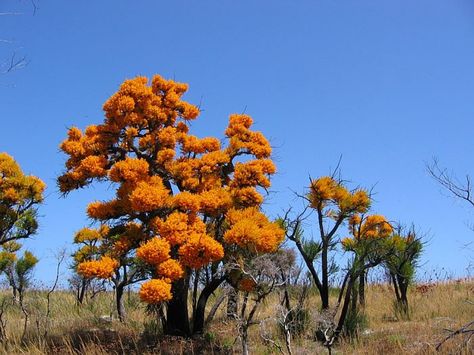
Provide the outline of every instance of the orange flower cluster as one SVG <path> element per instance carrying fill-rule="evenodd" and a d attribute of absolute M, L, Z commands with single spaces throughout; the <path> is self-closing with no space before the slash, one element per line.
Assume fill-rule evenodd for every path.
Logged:
<path fill-rule="evenodd" d="M 188 153 L 203 154 L 203 153 L 216 151 L 220 149 L 220 144 L 219 140 L 213 137 L 207 137 L 200 139 L 198 137 L 191 135 L 180 135 L 180 141 L 182 145 L 182 153 Z"/>
<path fill-rule="evenodd" d="M 180 263 L 177 261 L 173 259 L 168 259 L 160 264 L 157 268 L 157 270 L 158 274 L 165 278 L 171 280 L 169 281 L 174 281 L 179 279 L 184 276 L 184 271 Z"/>
<path fill-rule="evenodd" d="M 130 182 L 136 182 L 143 179 L 148 175 L 149 168 L 149 164 L 143 159 L 138 159 L 127 157 L 125 160 L 119 161 L 113 165 L 109 173 L 110 180 L 116 182 L 121 182 L 125 181 Z"/>
<path fill-rule="evenodd" d="M 180 212 L 174 212 L 167 217 L 166 222 L 159 218 L 155 218 L 152 222 L 151 227 L 155 233 L 157 233 L 163 238 L 169 242 L 171 246 L 183 244 L 186 239 L 188 234 L 189 227 L 188 222 L 188 215 L 184 213 Z"/>
<path fill-rule="evenodd" d="M 270 187 L 270 182 L 268 176 L 275 173 L 276 169 L 272 161 L 268 159 L 263 159 L 259 160 L 254 160 L 249 162 L 243 163 L 236 163 L 235 168 L 234 177 L 231 186 L 236 187 L 259 186 L 266 188 Z"/>
<path fill-rule="evenodd" d="M 201 210 L 202 212 L 211 216 L 215 216 L 223 213 L 232 207 L 232 197 L 228 189 L 222 188 L 217 188 L 206 191 L 200 192 L 201 202 Z"/>
<path fill-rule="evenodd" d="M 339 213 L 343 215 L 349 215 L 353 213 L 366 213 L 370 206 L 370 198 L 366 191 L 359 189 L 352 192 L 347 189 L 342 183 L 329 176 L 325 176 L 311 181 L 310 190 L 308 196 L 312 208 L 318 209 L 322 209 L 329 204 L 334 204 L 337 208 Z"/>
<path fill-rule="evenodd" d="M 245 150 L 254 155 L 257 159 L 268 158 L 271 154 L 272 149 L 268 141 L 261 132 L 255 132 L 250 130 L 251 125 L 254 123 L 250 116 L 242 114 L 235 114 L 230 116 L 229 125 L 225 132 L 228 138 L 230 138 L 230 143 L 228 149 L 229 156 L 233 156 L 241 150 Z"/>
<path fill-rule="evenodd" d="M 386 240 L 393 232 L 393 228 L 383 215 L 370 215 L 363 218 L 360 215 L 356 214 L 349 219 L 349 230 L 353 236 L 342 239 L 341 244 L 345 250 L 355 250 L 360 245 L 365 245 L 363 243 L 380 240 Z"/>
<path fill-rule="evenodd" d="M 161 238 L 155 237 L 140 246 L 137 250 L 137 257 L 138 257 L 147 263 L 156 267 L 157 273 L 163 277 L 163 281 L 169 283 L 178 279 L 184 276 L 184 271 L 181 265 L 178 261 L 171 258 L 170 255 L 171 250 L 169 242 Z"/>
<path fill-rule="evenodd" d="M 343 245 L 344 250 L 348 251 L 349 250 L 354 250 L 354 249 L 356 245 L 356 241 L 354 238 L 348 237 L 346 237 L 341 240 L 342 247 Z"/>
<path fill-rule="evenodd" d="M 105 256 L 98 260 L 87 261 L 83 262 L 79 265 L 77 269 L 78 273 L 87 278 L 98 278 L 107 279 L 111 277 L 115 271 L 119 266 L 119 262 L 116 260 L 106 256 Z"/>
<path fill-rule="evenodd" d="M 76 232 L 74 240 L 74 243 L 85 243 L 90 242 L 97 241 L 103 238 L 107 235 L 109 231 L 109 227 L 105 225 L 102 225 L 101 227 L 97 229 L 89 228 L 83 228 L 77 232 Z"/>
<path fill-rule="evenodd" d="M 99 201 L 95 201 L 90 203 L 87 207 L 87 213 L 90 218 L 102 221 L 119 217 L 123 211 L 123 205 L 117 198 L 112 200 L 103 202 Z"/>
<path fill-rule="evenodd" d="M 389 222 L 385 218 L 384 216 L 380 215 L 368 215 L 365 219 L 361 227 L 360 235 L 364 238 L 369 239 L 382 238 L 386 238 L 392 233 L 393 229 Z"/>
<path fill-rule="evenodd" d="M 46 187 L 46 185 L 38 177 L 24 175 L 20 167 L 12 157 L 6 153 L 0 152 L 0 202 L 6 209 L 18 207 L 30 202 L 34 204 L 41 203 L 43 200 L 43 193 Z M 6 211 L 1 212 L 5 215 L 10 214 Z"/>
<path fill-rule="evenodd" d="M 156 304 L 164 301 L 168 301 L 172 299 L 171 288 L 171 284 L 161 279 L 151 279 L 151 280 L 144 282 L 141 286 L 139 293 L 140 298 L 145 302 L 152 304 Z"/>
<path fill-rule="evenodd" d="M 261 205 L 263 201 L 263 196 L 253 187 L 243 187 L 245 188 L 233 189 L 232 193 L 234 200 L 235 205 L 242 208 L 253 207 L 257 207 Z"/>
<path fill-rule="evenodd" d="M 134 211 L 141 212 L 147 212 L 162 208 L 167 206 L 169 201 L 169 191 L 164 186 L 161 178 L 157 176 L 153 176 L 147 181 L 140 181 L 130 195 L 129 199 L 131 207 Z"/>
<path fill-rule="evenodd" d="M 156 157 L 159 152 L 156 148 L 167 149 L 166 154 L 160 154 L 160 160 L 164 163 L 172 157 L 176 146 L 177 135 L 187 131 L 187 127 L 183 127 L 182 122 L 177 122 L 178 118 L 188 121 L 197 117 L 199 111 L 197 107 L 181 100 L 181 97 L 187 89 L 186 85 L 169 80 L 165 80 L 159 76 L 155 76 L 152 81 L 151 86 L 147 86 L 147 78 L 140 77 L 124 82 L 117 93 L 112 96 L 104 105 L 106 119 L 103 125 L 89 126 L 83 134 L 78 128 L 74 127 L 69 130 L 68 137 L 61 145 L 61 149 L 70 156 L 66 164 L 68 171 L 59 178 L 59 184 L 61 192 L 66 192 L 86 185 L 94 178 L 102 178 L 109 174 L 109 178 L 115 182 L 135 180 L 150 173 L 147 169 L 148 165 L 145 161 L 126 155 L 125 160 L 117 161 L 114 154 L 102 155 L 112 147 L 120 154 L 131 152 L 138 148 L 145 155 Z M 139 147 L 133 146 L 138 139 Z M 148 127 L 155 127 L 156 131 L 152 131 Z"/>
<path fill-rule="evenodd" d="M 220 260 L 224 257 L 224 250 L 222 245 L 214 239 L 206 234 L 193 233 L 188 238 L 184 244 L 179 249 L 179 257 L 182 264 L 192 268 L 200 268 L 209 263 Z"/>
<path fill-rule="evenodd" d="M 242 210 L 230 210 L 226 215 L 230 228 L 224 235 L 224 240 L 228 243 L 234 243 L 240 246 L 259 253 L 267 253 L 275 251 L 284 239 L 284 232 L 278 224 L 269 221 L 267 217 L 256 208 L 249 208 Z"/>
<path fill-rule="evenodd" d="M 200 210 L 201 202 L 201 198 L 199 195 L 189 192 L 185 191 L 179 193 L 173 197 L 173 203 L 174 207 L 184 212 L 196 213 Z"/>
<path fill-rule="evenodd" d="M 138 248 L 136 253 L 139 258 L 148 263 L 152 265 L 158 265 L 163 262 L 170 258 L 170 244 L 166 240 L 156 237 L 154 237 Z"/>

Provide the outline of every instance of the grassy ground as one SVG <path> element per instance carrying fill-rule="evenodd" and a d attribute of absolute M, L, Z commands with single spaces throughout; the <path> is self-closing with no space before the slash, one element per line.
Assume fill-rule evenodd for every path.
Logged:
<path fill-rule="evenodd" d="M 94 299 L 81 306 L 76 305 L 73 293 L 58 290 L 50 295 L 50 314 L 47 316 L 47 298 L 44 292 L 31 291 L 26 295 L 24 311 L 12 304 L 10 294 L 6 291 L 0 294 L 0 303 L 5 299 L 0 319 L 6 326 L 5 340 L 0 344 L 0 353 L 11 354 L 103 354 L 107 353 L 124 354 L 138 353 L 143 354 L 159 353 L 163 354 L 240 353 L 240 343 L 237 338 L 236 321 L 226 320 L 222 306 L 203 338 L 187 341 L 177 338 L 167 338 L 159 336 L 159 328 L 154 319 L 146 314 L 145 308 L 138 300 L 136 294 L 126 295 L 127 322 L 123 324 L 114 319 L 110 322 L 107 318 L 114 310 L 112 294 L 100 294 Z M 445 329 L 455 329 L 474 319 L 474 305 L 467 301 L 474 300 L 474 281 L 444 283 L 425 288 L 413 288 L 409 294 L 412 307 L 411 319 L 402 321 L 395 318 L 392 304 L 393 292 L 387 285 L 371 285 L 367 289 L 366 326 L 357 339 L 343 339 L 333 350 L 337 354 L 436 354 L 435 346 L 449 333 Z M 275 311 L 278 307 L 277 295 L 268 298 L 261 306 L 257 319 L 266 321 L 253 326 L 250 331 L 250 354 L 266 354 L 279 353 L 276 345 L 262 340 L 263 334 L 285 349 L 283 339 L 275 320 Z M 307 354 L 328 353 L 314 339 L 314 320 L 318 315 L 319 304 L 317 294 L 311 294 L 307 304 L 309 323 L 304 333 L 292 341 L 293 354 Z M 442 345 L 440 353 L 454 353 L 469 354 L 474 353 L 473 344 L 459 348 L 462 338 L 458 337 Z M 28 323 L 23 339 L 25 313 L 28 314 Z"/>

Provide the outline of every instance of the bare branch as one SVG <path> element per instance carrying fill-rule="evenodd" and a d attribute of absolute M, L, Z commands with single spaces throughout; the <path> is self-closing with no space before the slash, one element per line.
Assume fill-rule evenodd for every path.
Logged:
<path fill-rule="evenodd" d="M 14 52 L 9 60 L 5 61 L 4 66 L 6 66 L 6 69 L 1 73 L 5 74 L 25 67 L 28 63 L 28 62 L 25 56 L 19 57 L 18 58 L 15 52 Z"/>
<path fill-rule="evenodd" d="M 470 340 L 474 333 L 474 321 L 472 321 L 467 324 L 453 331 L 453 330 L 446 329 L 451 332 L 451 333 L 440 342 L 438 344 L 436 347 L 436 350 L 439 351 L 441 347 L 445 342 L 454 337 L 460 334 L 469 334 L 471 335 L 467 338 L 466 342 Z"/>
<path fill-rule="evenodd" d="M 463 200 L 467 202 L 474 207 L 474 200 L 472 196 L 473 194 L 471 183 L 471 179 L 469 175 L 465 175 L 465 181 L 463 182 L 459 181 L 452 173 L 448 172 L 446 168 L 442 168 L 440 167 L 436 158 L 433 158 L 432 164 L 426 164 L 426 168 L 431 177 L 436 181 L 443 187 L 449 191 L 454 196 Z"/>

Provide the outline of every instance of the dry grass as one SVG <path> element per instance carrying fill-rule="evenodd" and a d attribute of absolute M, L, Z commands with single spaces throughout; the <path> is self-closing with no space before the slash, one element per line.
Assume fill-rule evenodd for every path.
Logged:
<path fill-rule="evenodd" d="M 138 301 L 136 294 L 126 295 L 127 322 L 123 324 L 115 320 L 110 323 L 100 317 L 112 315 L 114 307 L 112 294 L 103 294 L 81 306 L 76 305 L 73 294 L 63 291 L 54 292 L 51 299 L 51 316 L 47 320 L 45 292 L 30 291 L 26 298 L 29 322 L 26 334 L 22 340 L 24 317 L 19 307 L 7 301 L 3 317 L 6 321 L 7 339 L 0 344 L 0 354 L 145 354 L 159 353 L 163 354 L 240 353 L 240 344 L 237 340 L 236 321 L 225 320 L 224 307 L 219 310 L 203 339 L 185 341 L 181 339 L 160 337 L 156 332 L 156 321 L 146 314 L 144 306 Z M 366 317 L 368 322 L 366 330 L 355 340 L 343 339 L 334 349 L 335 354 L 435 354 L 435 345 L 448 334 L 445 328 L 454 329 L 474 319 L 474 306 L 465 301 L 474 299 L 474 281 L 437 284 L 427 289 L 412 289 L 410 295 L 412 313 L 410 321 L 399 321 L 394 316 L 392 290 L 386 285 L 371 285 L 367 291 Z M 278 298 L 273 294 L 261 307 L 258 316 L 259 320 L 266 319 L 264 326 L 256 325 L 251 328 L 251 354 L 279 353 L 273 344 L 264 344 L 261 335 L 263 330 L 284 348 L 284 343 L 275 320 Z M 308 354 L 327 353 L 314 339 L 314 327 L 310 322 L 304 335 L 293 340 L 293 354 Z M 469 354 L 474 352 L 472 344 L 459 349 L 461 337 L 444 343 L 440 353 L 452 353 Z M 311 294 L 307 304 L 311 320 L 317 316 L 319 307 L 317 294 Z M 6 292 L 0 293 L 0 299 L 11 295 Z"/>

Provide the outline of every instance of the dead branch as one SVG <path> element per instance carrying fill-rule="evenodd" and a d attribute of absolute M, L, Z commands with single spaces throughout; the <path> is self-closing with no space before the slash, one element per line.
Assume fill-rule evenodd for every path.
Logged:
<path fill-rule="evenodd" d="M 6 66 L 6 68 L 2 73 L 2 74 L 6 74 L 16 70 L 24 68 L 28 63 L 26 56 L 17 57 L 16 53 L 14 52 L 11 57 L 11 58 L 5 61 L 3 65 L 4 66 Z"/>
<path fill-rule="evenodd" d="M 474 207 L 474 201 L 470 175 L 465 176 L 464 182 L 461 182 L 456 176 L 451 173 L 445 168 L 440 167 L 437 159 L 433 158 L 432 164 L 427 164 L 426 167 L 427 171 L 434 180 L 456 197 L 461 199 L 465 201 Z"/>
<path fill-rule="evenodd" d="M 459 335 L 464 334 L 468 334 L 468 337 L 464 340 L 463 344 L 467 344 L 470 340 L 471 338 L 474 334 L 474 320 L 455 330 L 445 329 L 450 332 L 452 332 L 440 342 L 438 344 L 436 347 L 436 350 L 439 351 L 442 345 L 447 341 Z"/>

